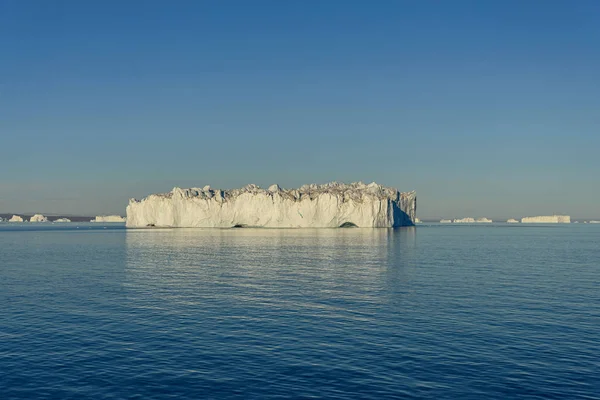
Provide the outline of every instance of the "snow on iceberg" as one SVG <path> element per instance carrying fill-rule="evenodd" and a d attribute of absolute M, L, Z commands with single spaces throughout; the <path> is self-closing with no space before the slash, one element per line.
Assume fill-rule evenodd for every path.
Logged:
<path fill-rule="evenodd" d="M 95 219 L 94 219 L 89 222 L 109 223 L 117 222 L 121 223 L 126 221 L 126 218 L 122 217 L 118 215 L 109 215 L 105 216 L 96 216 Z"/>
<path fill-rule="evenodd" d="M 30 222 L 48 222 L 48 218 L 44 216 L 41 214 L 35 214 L 30 218 Z"/>
<path fill-rule="evenodd" d="M 392 227 L 414 225 L 416 209 L 416 192 L 401 193 L 396 189 L 373 183 L 367 185 L 361 182 L 349 184 L 333 182 L 322 185 L 305 185 L 297 189 L 284 190 L 277 185 L 272 185 L 266 190 L 252 184 L 239 189 L 227 190 L 213 189 L 209 186 L 188 189 L 174 188 L 171 192 L 164 194 L 153 194 L 141 200 L 131 199 L 127 208 L 127 227 L 217 227 L 221 228 L 240 227 L 301 228 L 316 227 L 320 228 L 348 226 L 367 227 Z"/>

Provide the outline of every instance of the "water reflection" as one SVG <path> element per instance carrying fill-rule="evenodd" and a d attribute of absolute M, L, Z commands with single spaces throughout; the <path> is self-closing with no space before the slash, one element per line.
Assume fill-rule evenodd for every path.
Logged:
<path fill-rule="evenodd" d="M 416 242 L 416 227 L 396 229 L 179 229 L 128 230 L 126 234 L 128 286 L 168 301 L 182 301 L 253 302 L 282 307 L 287 302 L 303 303 L 308 299 L 324 302 L 350 297 L 367 301 L 388 287 L 386 280 L 392 279 L 396 288 L 399 281 L 407 281 L 406 268 L 411 268 Z"/>

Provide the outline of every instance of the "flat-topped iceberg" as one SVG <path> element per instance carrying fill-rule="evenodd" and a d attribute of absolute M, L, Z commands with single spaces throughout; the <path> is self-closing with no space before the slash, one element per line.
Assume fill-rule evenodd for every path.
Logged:
<path fill-rule="evenodd" d="M 104 216 L 96 216 L 94 220 L 93 218 L 90 222 L 110 223 L 117 222 L 121 223 L 126 221 L 126 218 L 118 215 L 106 215 Z"/>
<path fill-rule="evenodd" d="M 413 225 L 416 211 L 416 192 L 401 193 L 396 189 L 373 183 L 367 185 L 361 182 L 349 184 L 332 182 L 324 185 L 305 185 L 297 189 L 284 190 L 277 185 L 272 185 L 266 190 L 252 184 L 239 189 L 227 190 L 213 189 L 209 186 L 188 189 L 174 188 L 171 192 L 163 194 L 153 194 L 141 200 L 131 199 L 127 208 L 127 227 L 217 227 L 221 228 L 240 227 L 301 228 L 327 228 L 353 226 L 362 227 L 393 227 Z"/>
<path fill-rule="evenodd" d="M 515 219 L 511 218 L 512 219 L 508 219 L 507 222 L 508 223 L 519 223 L 519 221 Z"/>
<path fill-rule="evenodd" d="M 566 215 L 554 215 L 550 216 L 545 216 L 525 217 L 520 220 L 523 223 L 570 223 L 571 221 L 570 216 Z"/>
<path fill-rule="evenodd" d="M 41 214 L 35 214 L 30 218 L 30 222 L 48 222 L 48 218 Z"/>
<path fill-rule="evenodd" d="M 52 222 L 59 223 L 67 223 L 71 222 L 71 220 L 67 218 L 59 218 L 55 220 Z"/>

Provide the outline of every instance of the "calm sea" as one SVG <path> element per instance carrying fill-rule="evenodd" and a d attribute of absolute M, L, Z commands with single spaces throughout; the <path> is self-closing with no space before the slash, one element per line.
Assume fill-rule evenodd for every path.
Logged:
<path fill-rule="evenodd" d="M 323 398 L 350 399 L 418 398 L 441 399 L 600 399 L 600 225 L 493 226 L 423 226 L 393 230 L 379 229 L 272 230 L 249 229 L 207 230 L 198 229 L 126 230 L 121 225 L 63 224 L 1 224 L 0 229 L 0 399 L 229 399 Z"/>

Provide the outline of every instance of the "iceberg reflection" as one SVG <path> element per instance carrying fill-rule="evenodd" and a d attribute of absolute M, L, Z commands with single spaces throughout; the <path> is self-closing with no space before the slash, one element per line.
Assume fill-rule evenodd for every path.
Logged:
<path fill-rule="evenodd" d="M 385 282 L 414 257 L 416 242 L 416 227 L 396 229 L 181 229 L 128 230 L 126 234 L 127 262 L 127 284 L 133 289 L 145 291 L 148 295 L 165 301 L 187 303 L 201 303 L 205 306 L 230 307 L 235 303 L 258 304 L 280 307 L 287 303 L 323 307 L 327 302 L 331 307 L 333 300 L 351 297 L 355 300 L 367 301 L 387 286 Z"/>

